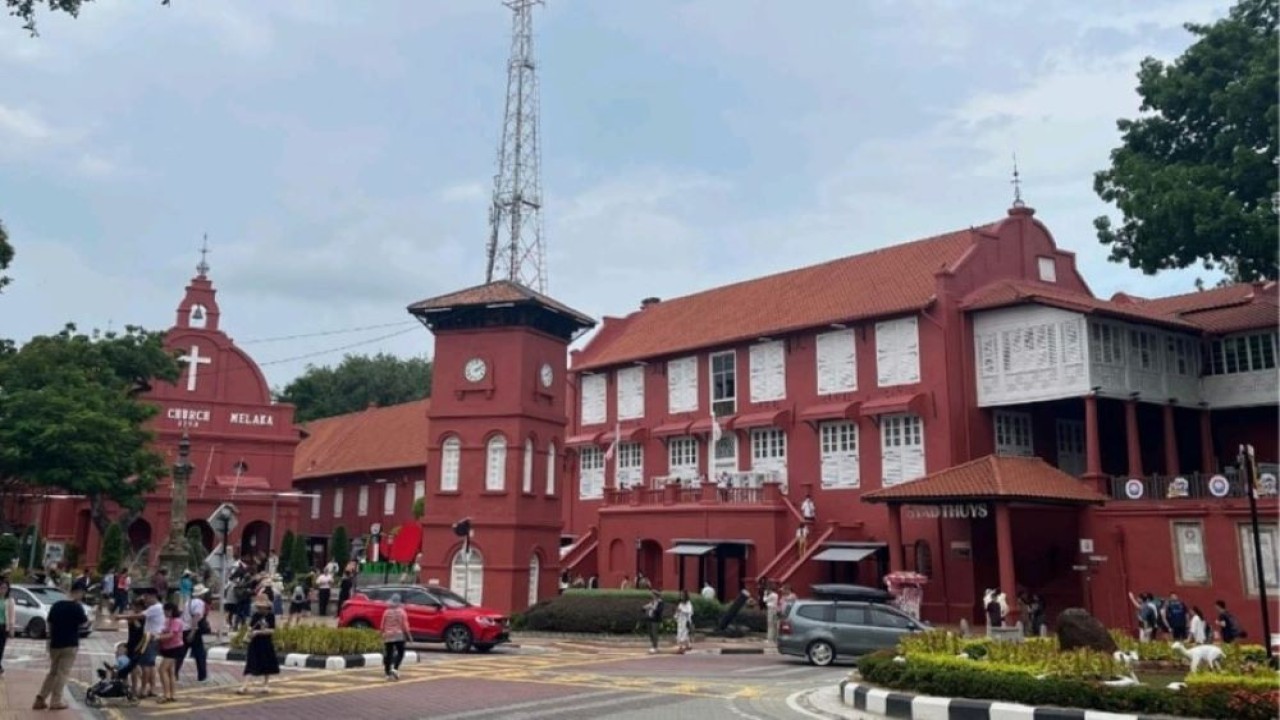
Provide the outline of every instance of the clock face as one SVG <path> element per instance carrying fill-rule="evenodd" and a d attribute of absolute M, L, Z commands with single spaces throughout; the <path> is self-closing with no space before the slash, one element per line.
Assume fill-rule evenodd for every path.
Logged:
<path fill-rule="evenodd" d="M 544 388 L 550 388 L 554 378 L 554 374 L 552 366 L 545 362 L 541 367 L 540 372 L 540 379 Z"/>
<path fill-rule="evenodd" d="M 483 380 L 487 372 L 487 366 L 483 359 L 477 358 L 472 358 L 465 363 L 464 370 L 464 375 L 467 380 L 474 383 Z"/>

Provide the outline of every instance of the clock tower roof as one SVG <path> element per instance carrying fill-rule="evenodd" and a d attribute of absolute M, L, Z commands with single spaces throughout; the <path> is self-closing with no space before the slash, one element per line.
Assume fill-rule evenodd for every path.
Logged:
<path fill-rule="evenodd" d="M 549 297 L 510 280 L 501 280 L 422 300 L 409 306 L 408 311 L 433 331 L 442 330 L 503 326 L 529 326 L 570 341 L 582 332 L 596 326 L 593 319 Z"/>

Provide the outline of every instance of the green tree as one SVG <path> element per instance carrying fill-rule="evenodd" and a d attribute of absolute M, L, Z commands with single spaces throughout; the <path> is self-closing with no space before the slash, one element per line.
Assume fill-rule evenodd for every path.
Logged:
<path fill-rule="evenodd" d="M 425 496 L 415 499 L 412 508 L 412 514 L 414 518 L 420 520 L 425 514 Z"/>
<path fill-rule="evenodd" d="M 290 564 L 293 556 L 294 547 L 296 540 L 292 530 L 286 530 L 283 536 L 278 552 L 278 566 L 282 574 L 287 570 L 291 568 Z"/>
<path fill-rule="evenodd" d="M 99 559 L 98 568 L 100 572 L 112 571 L 123 567 L 127 548 L 124 530 L 119 523 L 111 523 L 103 537 Z"/>
<path fill-rule="evenodd" d="M 1117 228 L 1106 215 L 1094 220 L 1099 240 L 1111 248 L 1110 259 L 1150 273 L 1202 262 L 1207 269 L 1222 268 L 1234 281 L 1277 277 L 1277 205 L 1280 195 L 1277 177 L 1277 147 L 1280 142 L 1277 105 L 1278 55 L 1277 18 L 1280 6 L 1273 0 L 1240 0 L 1225 18 L 1213 24 L 1184 26 L 1198 39 L 1171 65 L 1149 57 L 1141 62 L 1137 89 L 1142 99 L 1140 118 L 1118 120 L 1123 144 L 1111 152 L 1111 168 L 1095 173 L 1094 190 L 1104 201 L 1117 205 L 1124 222 Z"/>
<path fill-rule="evenodd" d="M 308 560 L 307 543 L 303 537 L 299 536 L 295 540 L 291 556 L 288 559 L 289 564 L 296 576 L 302 576 L 310 573 L 312 569 Z"/>
<path fill-rule="evenodd" d="M 113 502 L 123 509 L 122 522 L 128 523 L 141 512 L 143 497 L 167 471 L 165 459 L 152 448 L 153 435 L 144 425 L 158 410 L 140 396 L 156 380 L 175 381 L 179 373 L 175 358 L 163 347 L 163 335 L 130 326 L 122 333 L 84 335 L 70 325 L 56 335 L 36 337 L 17 350 L 10 342 L 0 345 L 0 477 L 21 478 L 32 485 L 85 496 L 89 500 L 92 520 L 104 538 L 112 519 L 108 505 Z"/>
<path fill-rule="evenodd" d="M 198 572 L 203 566 L 209 551 L 205 546 L 202 532 L 199 527 L 193 526 L 187 529 L 186 536 L 189 558 L 189 568 Z"/>
<path fill-rule="evenodd" d="M 350 541 L 346 530 L 344 526 L 339 526 L 334 529 L 331 537 L 330 556 L 339 566 L 340 568 L 344 568 L 350 559 Z"/>
<path fill-rule="evenodd" d="M 16 17 L 23 22 L 23 28 L 33 35 L 37 35 L 35 17 L 38 7 L 46 4 L 49 11 L 60 11 L 76 17 L 84 4 L 92 0 L 5 0 L 10 15 Z M 171 0 L 160 0 L 160 5 L 168 5 Z"/>
<path fill-rule="evenodd" d="M 346 355 L 336 367 L 308 366 L 305 372 L 276 393 L 277 400 L 293 404 L 296 409 L 296 419 L 301 422 L 363 410 L 371 405 L 388 406 L 429 397 L 432 377 L 432 362 L 424 358 L 403 359 L 386 353 L 371 355 Z"/>
<path fill-rule="evenodd" d="M 7 270 L 14 257 L 14 251 L 2 221 L 0 223 L 0 271 Z M 0 290 L 10 282 L 9 276 L 0 274 Z"/>
<path fill-rule="evenodd" d="M 19 539 L 11 533 L 6 533 L 0 536 L 0 571 L 7 572 L 13 566 L 14 561 L 18 559 L 21 547 Z"/>

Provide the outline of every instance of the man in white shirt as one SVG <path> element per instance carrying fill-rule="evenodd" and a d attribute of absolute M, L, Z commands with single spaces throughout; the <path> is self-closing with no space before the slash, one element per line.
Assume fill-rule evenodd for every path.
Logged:
<path fill-rule="evenodd" d="M 143 592 L 145 608 L 141 615 L 143 622 L 145 648 L 136 661 L 142 672 L 140 688 L 142 698 L 155 696 L 156 664 L 158 653 L 158 636 L 164 632 L 166 620 L 162 604 L 159 598 L 158 591 L 155 587 L 148 587 Z"/>
<path fill-rule="evenodd" d="M 330 571 L 330 566 L 336 567 L 336 563 L 330 563 L 321 573 L 316 579 L 318 610 L 319 616 L 323 617 L 327 615 L 327 611 L 331 596 L 332 591 L 333 575 Z"/>
<path fill-rule="evenodd" d="M 708 601 L 717 599 L 715 589 L 711 586 L 709 582 L 705 582 L 703 587 L 701 590 L 701 596 Z"/>
<path fill-rule="evenodd" d="M 804 500 L 802 502 L 800 509 L 802 517 L 805 523 L 813 523 L 816 519 L 816 505 L 810 493 L 806 493 Z"/>
<path fill-rule="evenodd" d="M 197 584 L 192 590 L 192 598 L 182 616 L 185 634 L 185 641 L 196 664 L 198 682 L 205 682 L 208 676 L 207 667 L 207 651 L 204 645 L 203 634 L 201 627 L 206 616 L 208 608 L 206 598 L 210 590 L 202 584 Z M 175 677 L 180 673 L 182 661 L 178 660 L 175 669 Z"/>
<path fill-rule="evenodd" d="M 767 587 L 763 598 L 767 613 L 767 642 L 775 645 L 777 638 L 779 596 L 771 582 Z"/>

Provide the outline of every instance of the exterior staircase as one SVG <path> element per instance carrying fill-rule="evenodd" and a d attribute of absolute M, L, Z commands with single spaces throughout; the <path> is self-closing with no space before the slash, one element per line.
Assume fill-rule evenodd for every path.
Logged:
<path fill-rule="evenodd" d="M 761 587 L 766 579 L 771 580 L 779 584 L 788 582 L 800 568 L 822 549 L 822 545 L 833 537 L 839 529 L 835 523 L 831 523 L 822 532 L 815 534 L 811 531 L 805 552 L 800 554 L 798 539 L 793 538 L 756 577 L 756 587 Z"/>
<path fill-rule="evenodd" d="M 562 557 L 560 563 L 561 572 L 571 573 L 581 563 L 597 551 L 599 543 L 599 534 L 597 526 L 590 526 L 587 531 L 570 545 Z"/>

